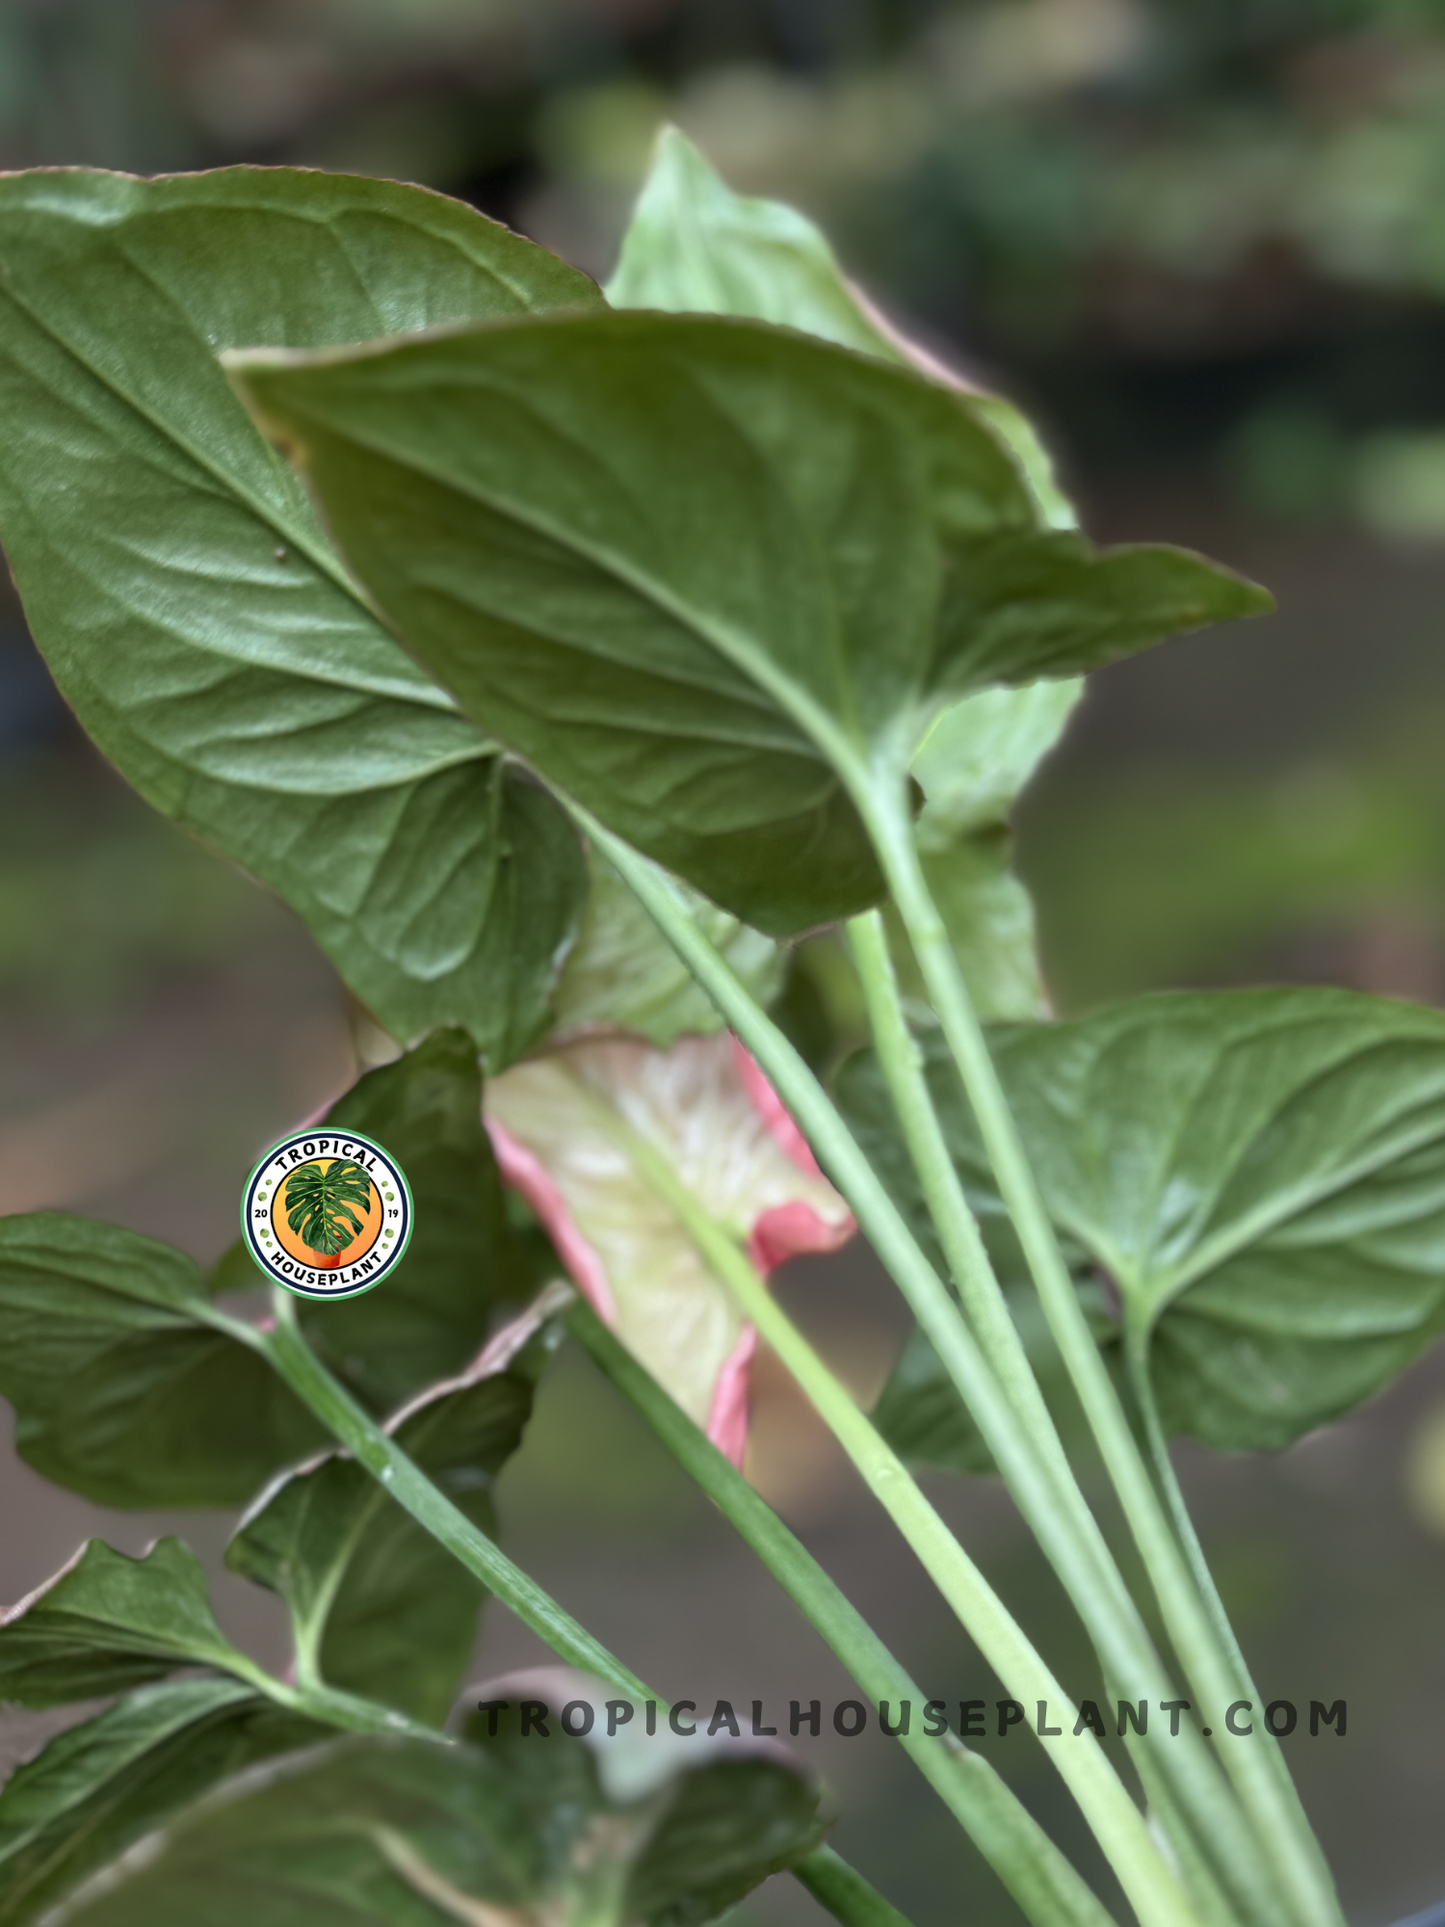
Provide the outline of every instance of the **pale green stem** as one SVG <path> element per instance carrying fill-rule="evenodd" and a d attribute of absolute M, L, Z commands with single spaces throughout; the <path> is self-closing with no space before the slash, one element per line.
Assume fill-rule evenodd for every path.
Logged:
<path fill-rule="evenodd" d="M 1169 1682 L 1135 1607 L 1120 1611 L 1118 1586 L 1101 1584 L 1092 1555 L 1045 1464 L 996 1381 L 956 1303 L 817 1080 L 787 1039 L 764 1014 L 696 924 L 689 908 L 669 878 L 574 804 L 569 806 L 577 820 L 638 897 L 730 1026 L 754 1054 L 823 1165 L 851 1205 L 865 1234 L 914 1311 L 979 1427 L 1004 1480 L 1089 1629 L 1109 1683 L 1131 1700 L 1169 1698 Z M 1149 1742 L 1198 1834 L 1229 1867 L 1232 1885 L 1246 1914 L 1268 1914 L 1265 1878 L 1257 1844 L 1196 1724 L 1185 1722 L 1176 1738 L 1149 1728 Z"/>
<path fill-rule="evenodd" d="M 1125 1340 L 1126 1367 L 1131 1392 L 1141 1418 L 1155 1476 L 1169 1510 L 1170 1516 L 1220 1644 L 1233 1669 L 1238 1695 L 1260 1706 L 1262 1699 L 1217 1589 L 1182 1492 L 1159 1417 L 1148 1367 L 1147 1338 L 1130 1329 Z M 1293 1785 L 1280 1747 L 1269 1748 L 1267 1756 L 1293 1793 Z"/>
<path fill-rule="evenodd" d="M 733 1238 L 707 1214 L 661 1152 L 610 1110 L 606 1126 L 654 1192 L 670 1206 L 717 1277 L 729 1287 L 743 1312 L 784 1363 L 895 1524 L 1008 1692 L 1026 1706 L 1050 1706 L 1059 1722 L 1074 1726 L 1078 1710 L 901 1462 L 771 1296 L 766 1285 Z M 1048 1755 L 1073 1795 L 1141 1920 L 1157 1927 L 1172 1922 L 1200 1927 L 1180 1883 L 1092 1732 L 1066 1733 Z"/>
<path fill-rule="evenodd" d="M 945 1258 L 982 1349 L 1001 1386 L 1046 1462 L 1058 1492 L 1093 1556 L 1100 1584 L 1113 1591 L 1115 1612 L 1132 1621 L 1138 1613 L 1076 1479 L 1009 1310 L 944 1137 L 923 1070 L 921 1051 L 906 1022 L 881 915 L 877 911 L 850 920 L 848 935 L 868 1013 L 877 1058 Z M 1241 1817 L 1231 1810 L 1226 1831 L 1216 1823 L 1197 1840 L 1173 1798 L 1162 1797 L 1170 1779 L 1157 1762 L 1147 1774 L 1156 1818 L 1164 1825 L 1183 1863 L 1203 1852 L 1246 1913 L 1267 1918 L 1258 1858 L 1240 1860 Z M 1130 1732 L 1130 1753 L 1150 1755 L 1148 1740 Z"/>
<path fill-rule="evenodd" d="M 1048 1460 L 1061 1487 L 1079 1512 L 1088 1511 L 996 1276 L 943 1135 L 923 1074 L 921 1051 L 904 1018 L 882 918 L 876 910 L 849 921 L 848 936 L 864 997 L 877 1058 L 947 1264 L 982 1350 L 1006 1396 Z"/>
<path fill-rule="evenodd" d="M 269 1673 L 240 1653 L 232 1653 L 220 1662 L 235 1677 L 254 1687 L 279 1706 L 339 1729 L 357 1733 L 439 1740 L 444 1737 L 437 1731 L 373 1701 L 329 1687 L 319 1680 L 291 1685 Z"/>
<path fill-rule="evenodd" d="M 567 1314 L 568 1327 L 613 1384 L 625 1396 L 704 1493 L 711 1498 L 846 1667 L 863 1692 L 876 1703 L 923 1705 L 919 1688 L 831 1578 L 737 1470 L 585 1304 L 579 1301 Z M 911 1722 L 898 1741 L 968 1833 L 1035 1927 L 1110 1927 L 1110 1916 L 1050 1839 L 987 1762 L 950 1733 L 932 1738 Z"/>
<path fill-rule="evenodd" d="M 564 1661 L 588 1672 L 640 1703 L 658 1696 L 557 1604 L 456 1508 L 319 1362 L 301 1337 L 293 1300 L 278 1288 L 273 1294 L 275 1325 L 265 1333 L 208 1305 L 205 1320 L 261 1353 L 332 1435 L 429 1534 L 490 1589 Z M 817 1849 L 791 1870 L 845 1927 L 879 1927 L 884 1909 L 896 1921 L 908 1924 L 864 1878 L 848 1867 L 849 1880 L 839 1880 L 830 1850 Z M 273 1697 L 325 1721 L 357 1730 L 437 1736 L 396 1714 L 324 1687 L 304 1691 L 288 1688 L 256 1667 L 254 1682 Z M 828 1863 L 813 1869 L 820 1853 Z M 816 1890 L 807 1876 L 818 1873 Z"/>
<path fill-rule="evenodd" d="M 1169 1849 L 1204 1927 L 1234 1927 L 1239 1914 L 1209 1856 L 1203 1850 L 1196 1834 L 1179 1811 L 1171 1788 L 1159 1769 L 1159 1759 L 1149 1749 L 1136 1745 L 1130 1752 L 1145 1794 L 1151 1823 L 1165 1834 Z"/>
<path fill-rule="evenodd" d="M 1236 1682 L 1088 1326 L 985 1042 L 945 926 L 928 890 L 902 796 L 883 807 L 871 790 L 859 797 L 898 910 L 958 1071 L 1048 1320 L 1153 1584 L 1170 1636 L 1193 1686 L 1208 1707 L 1224 1709 Z M 1342 1921 L 1329 1872 L 1294 1792 L 1267 1760 L 1274 1742 L 1257 1726 L 1255 1735 L 1219 1749 L 1296 1919 L 1307 1927 Z"/>
<path fill-rule="evenodd" d="M 855 1927 L 911 1927 L 906 1918 L 864 1880 L 850 1864 L 826 1845 L 819 1848 L 795 1869 L 796 1877 L 815 1899 L 838 1919 L 853 1923 Z"/>
<path fill-rule="evenodd" d="M 522 1571 L 429 1480 L 394 1440 L 353 1399 L 308 1348 L 298 1329 L 293 1300 L 279 1289 L 274 1293 L 275 1325 L 265 1333 L 238 1320 L 224 1318 L 225 1328 L 261 1353 L 323 1425 L 413 1518 L 565 1661 L 596 1676 L 630 1698 L 647 1699 L 646 1686 Z"/>

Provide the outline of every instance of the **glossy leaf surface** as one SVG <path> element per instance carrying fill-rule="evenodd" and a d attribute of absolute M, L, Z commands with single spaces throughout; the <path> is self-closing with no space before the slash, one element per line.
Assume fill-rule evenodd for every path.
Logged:
<path fill-rule="evenodd" d="M 1268 606 L 1260 591 L 1181 553 L 1135 550 L 1094 557 L 1078 537 L 1038 530 L 1036 506 L 1013 462 L 968 398 L 807 337 L 731 320 L 632 313 L 467 330 L 355 354 L 230 356 L 227 363 L 258 417 L 302 468 L 349 560 L 409 646 L 472 715 L 615 830 L 741 918 L 774 935 L 795 932 L 862 907 L 882 893 L 872 853 L 846 793 L 901 789 L 911 757 L 942 705 L 976 687 L 1076 673 L 1166 633 Z"/>
<path fill-rule="evenodd" d="M 0 1390 L 16 1408 L 16 1449 L 41 1474 L 101 1504 L 126 1507 L 241 1504 L 275 1469 L 314 1450 L 324 1435 L 318 1423 L 261 1358 L 238 1339 L 206 1323 L 210 1302 L 203 1273 L 184 1253 L 132 1232 L 86 1219 L 41 1213 L 0 1220 Z"/>
<path fill-rule="evenodd" d="M 0 1701 L 41 1708 L 124 1690 L 185 1666 L 231 1667 L 241 1659 L 214 1622 L 200 1561 L 179 1539 L 165 1538 L 141 1559 L 132 1559 L 93 1539 L 58 1576 L 0 1617 Z"/>
<path fill-rule="evenodd" d="M 993 1039 L 1000 1073 L 1054 1222 L 1114 1285 L 1133 1341 L 1144 1347 L 1163 1423 L 1225 1450 L 1280 1446 L 1373 1396 L 1445 1329 L 1445 1016 L 1341 991 L 1304 989 L 1151 996 L 1078 1022 L 1000 1030 Z M 929 1046 L 929 1077 L 961 1169 L 982 1210 L 995 1210 L 978 1143 L 942 1051 Z"/>
<path fill-rule="evenodd" d="M 6 175 L 0 186 L 6 272 L 0 292 L 0 395 L 8 428 L 0 452 L 0 532 L 34 634 L 82 724 L 149 802 L 275 888 L 304 918 L 358 996 L 403 1040 L 444 1021 L 463 1021 L 498 1062 L 541 1029 L 557 961 L 580 908 L 581 864 L 570 828 L 546 796 L 505 772 L 494 748 L 404 656 L 338 564 L 295 480 L 251 427 L 214 362 L 217 348 L 260 342 L 319 347 L 443 323 L 599 301 L 586 277 L 457 202 L 394 183 L 283 169 L 238 168 L 152 181 L 75 169 Z"/>

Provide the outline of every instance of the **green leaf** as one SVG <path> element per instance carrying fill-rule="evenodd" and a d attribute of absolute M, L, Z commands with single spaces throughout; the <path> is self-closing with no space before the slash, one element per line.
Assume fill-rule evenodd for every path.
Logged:
<path fill-rule="evenodd" d="M 875 1405 L 871 1418 L 887 1441 L 909 1466 L 974 1474 L 991 1473 L 996 1469 L 989 1449 L 927 1336 L 917 1327 L 910 1334 Z M 968 1193 L 996 1277 L 1046 1399 L 1067 1442 L 1084 1439 L 1086 1428 L 1033 1285 L 1019 1240 L 982 1165 L 974 1161 L 964 1169 Z M 846 1060 L 835 1079 L 837 1102 L 849 1126 L 935 1266 L 946 1276 L 946 1262 L 897 1122 L 889 1091 L 873 1050 L 860 1050 Z M 1060 1241 L 1087 1315 L 1101 1344 L 1116 1335 L 1106 1295 L 1090 1272 L 1088 1254 L 1066 1236 Z M 989 785 L 981 767 L 975 780 L 981 808 L 987 808 Z M 936 1102 L 942 1087 L 941 1076 L 933 1081 Z M 998 780 L 1009 781 L 1005 763 Z"/>
<path fill-rule="evenodd" d="M 889 359 L 902 358 L 881 328 L 866 313 L 845 281 L 825 236 L 805 216 L 783 203 L 735 195 L 681 131 L 669 125 L 660 132 L 650 171 L 622 242 L 618 263 L 604 290 L 612 307 L 734 315 L 782 324 L 859 351 Z"/>
<path fill-rule="evenodd" d="M 16 1408 L 16 1449 L 39 1473 L 101 1504 L 128 1507 L 242 1504 L 276 1468 L 303 1456 L 324 1438 L 321 1427 L 260 1356 L 229 1333 L 206 1322 L 213 1312 L 202 1272 L 186 1255 L 134 1232 L 84 1219 L 43 1213 L 0 1219 L 0 1391 Z"/>
<path fill-rule="evenodd" d="M 918 843 L 924 855 L 946 852 L 964 838 L 991 833 L 1004 820 L 1012 803 L 1057 741 L 1082 691 L 1078 679 L 1041 682 L 1015 690 L 985 690 L 956 704 L 943 713 L 915 756 L 911 771 L 925 793 L 925 805 L 917 824 Z"/>
<path fill-rule="evenodd" d="M 456 201 L 394 183 L 283 169 L 238 168 L 151 181 L 73 169 L 6 175 L 0 185 L 6 275 L 0 288 L 0 532 L 34 634 L 84 727 L 151 804 L 270 885 L 305 919 L 356 995 L 403 1041 L 441 1022 L 463 1022 L 495 1062 L 507 1062 L 545 1027 L 548 993 L 580 907 L 583 878 L 575 837 L 552 801 L 505 767 L 494 746 L 407 660 L 331 552 L 296 482 L 252 428 L 214 363 L 217 348 L 259 342 L 315 347 L 480 317 L 599 303 L 590 281 Z"/>
<path fill-rule="evenodd" d="M 384 1145 L 405 1171 L 412 1192 L 415 1228 L 406 1254 L 380 1290 L 338 1303 L 303 1301 L 297 1311 L 309 1344 L 375 1413 L 389 1412 L 433 1382 L 460 1373 L 483 1344 L 491 1313 L 499 1301 L 529 1295 L 534 1279 L 509 1224 L 495 1159 L 481 1118 L 482 1084 L 475 1048 L 467 1034 L 456 1029 L 434 1033 L 396 1061 L 366 1073 L 326 1112 L 326 1124 L 361 1131 Z M 216 1267 L 211 1286 L 216 1291 L 247 1289 L 262 1279 L 239 1240 Z"/>
<path fill-rule="evenodd" d="M 1157 545 L 1129 545 L 1099 552 L 1075 531 L 1005 532 L 993 540 L 968 540 L 956 546 L 943 589 L 937 674 L 940 684 L 962 692 L 992 684 L 1016 685 L 1041 678 L 1073 676 L 1138 651 L 1165 637 L 1240 617 L 1268 613 L 1275 606 L 1270 593 L 1188 551 Z"/>
<path fill-rule="evenodd" d="M 724 1027 L 721 1017 L 631 891 L 602 858 L 589 851 L 590 886 L 579 938 L 564 968 L 555 999 L 556 1036 L 566 1037 L 581 1031 L 629 1029 L 664 1049 L 684 1033 L 709 1034 Z M 777 943 L 691 892 L 693 916 L 750 992 L 766 1007 L 780 991 L 787 964 L 786 954 Z"/>
<path fill-rule="evenodd" d="M 571 1897 L 571 1918 L 586 1889 L 612 1888 L 617 1918 L 669 1927 L 689 1927 L 716 1918 L 772 1873 L 792 1864 L 819 1843 L 818 1787 L 782 1747 L 702 1734 L 684 1739 L 665 1730 L 648 1738 L 640 1704 L 610 1738 L 604 1726 L 610 1691 L 584 1674 L 556 1667 L 488 1682 L 477 1689 L 480 1705 L 506 1700 L 491 1734 L 491 1714 L 476 1713 L 463 1728 L 467 1741 L 501 1764 L 536 1822 L 550 1811 L 570 1816 L 546 1830 L 541 1885 Z M 552 1722 L 569 1701 L 580 1700 L 594 1709 L 594 1722 L 586 1739 L 570 1739 L 551 1724 L 552 1741 L 541 1746 L 521 1732 L 521 1699 L 540 1700 Z M 592 1840 L 601 1850 L 604 1864 L 594 1872 L 582 1843 Z M 606 1823 L 624 1815 L 633 1825 L 627 1829 Z"/>
<path fill-rule="evenodd" d="M 193 1553 L 177 1538 L 163 1538 L 141 1559 L 132 1559 L 93 1539 L 57 1577 L 0 1616 L 0 1701 L 38 1709 L 121 1691 L 189 1665 L 212 1667 L 252 1679 L 257 1671 L 221 1634 L 210 1608 L 204 1571 Z"/>
<path fill-rule="evenodd" d="M 823 234 L 802 215 L 783 204 L 735 196 L 679 130 L 665 127 L 607 293 L 613 306 L 731 314 L 789 326 L 855 350 L 914 367 L 955 388 L 964 384 L 884 321 L 845 280 Z M 1038 762 L 1057 737 L 1079 690 L 1073 681 L 1010 692 L 991 689 L 964 700 L 934 725 L 911 770 L 928 800 L 917 831 L 930 888 L 949 930 L 977 1008 L 989 1019 L 1026 1019 L 1043 1013 L 1031 904 L 1009 867 L 1008 809 Z M 987 398 L 987 417 L 1006 440 L 1035 491 L 1043 518 L 1056 527 L 1071 527 L 1074 515 L 1054 483 L 1049 462 L 1024 418 L 1008 402 Z M 910 1014 L 923 1023 L 933 1020 L 911 950 L 896 926 L 889 933 Z"/>
<path fill-rule="evenodd" d="M 1223 1450 L 1278 1447 L 1356 1406 L 1388 1384 L 1445 1329 L 1445 1014 L 1340 991 L 1303 989 L 1151 996 L 1073 1023 L 1003 1029 L 992 1038 L 999 1071 L 1053 1220 L 1116 1289 L 1130 1341 L 1146 1353 L 1163 1424 Z M 962 1173 L 975 1194 L 988 1191 L 981 1150 L 941 1048 L 928 1044 L 929 1078 Z"/>
<path fill-rule="evenodd" d="M 380 1842 L 385 1836 L 418 1841 L 431 1852 L 467 1823 L 466 1800 L 476 1803 L 472 1823 L 492 1834 L 506 1790 L 479 1787 L 454 1753 L 418 1742 L 350 1741 L 265 1763 L 172 1817 L 166 1827 L 143 1840 L 129 1857 L 111 1864 L 70 1900 L 63 1918 L 89 1927 L 154 1927 L 161 1922 L 185 1922 L 187 1927 L 455 1927 L 456 1914 L 432 1904 L 393 1870 Z"/>
<path fill-rule="evenodd" d="M 767 1876 L 791 1866 L 818 1844 L 824 1830 L 815 1817 L 816 1796 L 801 1775 L 775 1759 L 725 1761 L 685 1775 L 629 1883 L 626 1918 L 639 1918 L 666 1927 L 700 1927 L 735 1906 Z"/>
<path fill-rule="evenodd" d="M 956 388 L 967 384 L 887 323 L 845 278 L 825 237 L 805 216 L 785 204 L 735 195 L 680 130 L 666 126 L 659 136 L 652 167 L 624 238 L 618 264 L 605 292 L 613 307 L 730 314 L 792 327 L 857 351 L 915 367 Z M 1028 421 L 1002 397 L 980 396 L 983 411 L 1013 451 L 1050 525 L 1072 526 L 1073 511 L 1056 486 L 1048 457 Z"/>
<path fill-rule="evenodd" d="M 699 1742 L 654 1743 L 660 1763 L 632 1786 L 618 1785 L 584 1741 L 567 1739 L 552 1725 L 550 1740 L 477 1740 L 448 1748 L 407 1741 L 354 1740 L 261 1766 L 182 1816 L 73 1901 L 67 1918 L 86 1927 L 148 1927 L 171 1919 L 195 1927 L 378 1927 L 453 1927 L 458 1920 L 482 1927 L 541 1927 L 547 1921 L 587 1921 L 593 1926 L 700 1927 L 774 1870 L 801 1857 L 817 1840 L 816 1789 L 783 1757 Z M 564 1690 L 600 1706 L 606 1690 L 579 1680 Z"/>
<path fill-rule="evenodd" d="M 334 1453 L 286 1474 L 262 1496 L 227 1549 L 227 1565 L 284 1597 L 291 1613 L 302 1680 L 317 1674 L 334 1687 L 381 1701 L 421 1721 L 438 1725 L 446 1718 L 471 1655 L 484 1588 L 351 1458 Z M 407 1410 L 393 1428 L 401 1446 L 473 1523 L 495 1537 L 491 1491 L 496 1474 L 518 1445 L 531 1408 L 532 1384 L 522 1372 L 503 1372 L 440 1388 Z"/>
<path fill-rule="evenodd" d="M 270 1757 L 330 1737 L 324 1727 L 273 1706 L 246 1685 L 231 1679 L 206 1678 L 141 1687 L 96 1717 L 60 1734 L 33 1760 L 16 1768 L 0 1791 L 0 1927 L 21 1927 L 43 1914 L 91 1871 L 111 1860 L 218 1781 Z"/>
<path fill-rule="evenodd" d="M 859 909 L 883 893 L 856 808 L 901 804 L 910 760 L 943 705 L 975 687 L 1070 674 L 1180 627 L 1264 607 L 1263 593 L 1188 556 L 1141 551 L 1093 560 L 1079 538 L 1038 531 L 1036 506 L 1014 464 L 970 398 L 808 337 L 728 319 L 631 313 L 494 325 L 321 357 L 266 350 L 226 357 L 234 379 L 261 421 L 300 465 L 345 553 L 408 646 L 484 725 L 626 839 L 768 934 L 787 934 Z M 1147 605 L 1109 642 L 1100 612 L 1147 591 Z"/>

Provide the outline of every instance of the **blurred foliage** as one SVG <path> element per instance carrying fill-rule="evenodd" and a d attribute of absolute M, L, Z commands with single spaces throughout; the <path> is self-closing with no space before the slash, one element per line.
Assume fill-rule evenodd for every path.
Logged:
<path fill-rule="evenodd" d="M 419 180 L 470 199 L 603 275 L 658 123 L 671 115 L 691 133 L 736 188 L 791 199 L 821 220 L 863 280 L 1042 407 L 1079 463 L 1202 456 L 1247 511 L 1310 524 L 1347 519 L 1405 541 L 1445 534 L 1445 457 L 1432 433 L 1445 403 L 1445 16 L 1423 0 L 387 0 L 10 0 L 0 11 L 0 162 L 9 166 L 79 162 L 151 171 L 244 161 L 299 162 Z"/>
<path fill-rule="evenodd" d="M 821 218 L 856 271 L 942 335 L 1003 363 L 1057 416 L 1080 455 L 1210 450 L 1253 508 L 1312 515 L 1362 512 L 1370 525 L 1413 536 L 1445 525 L 1439 450 L 1375 450 L 1369 437 L 1445 416 L 1445 316 L 1445 18 L 1423 0 L 697 0 L 12 0 L 0 13 L 0 157 L 8 165 L 83 161 L 146 171 L 244 160 L 294 161 L 416 178 L 475 200 L 602 273 L 659 120 L 676 117 L 737 188 L 787 197 Z M 1316 485 L 1320 445 L 1333 439 L 1339 485 Z"/>
<path fill-rule="evenodd" d="M 1445 1538 L 1445 1404 L 1438 1404 L 1429 1410 L 1415 1430 L 1405 1457 L 1404 1471 L 1407 1502 L 1417 1522 L 1436 1538 Z"/>
<path fill-rule="evenodd" d="M 174 831 L 87 755 L 34 749 L 0 762 L 0 996 L 6 1004 L 90 1022 L 112 1022 L 119 1007 L 159 982 L 173 987 L 195 968 L 226 963 L 244 946 L 274 940 L 288 915 L 272 898 L 190 839 Z"/>
<path fill-rule="evenodd" d="M 1445 771 L 1438 756 L 1441 716 L 1420 711 L 1410 722 L 1329 761 L 1302 761 L 1268 776 L 1146 761 L 1112 777 L 1099 772 L 1069 784 L 1066 824 L 1056 818 L 1048 792 L 1025 811 L 1024 873 L 1039 902 L 1046 972 L 1054 999 L 1065 1014 L 1164 985 L 1292 981 L 1334 982 L 1423 1002 L 1445 1002 Z"/>

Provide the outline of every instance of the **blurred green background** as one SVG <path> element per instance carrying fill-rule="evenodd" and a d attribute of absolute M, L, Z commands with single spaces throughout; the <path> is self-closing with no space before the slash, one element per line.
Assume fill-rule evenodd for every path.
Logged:
<path fill-rule="evenodd" d="M 1265 580 L 1281 603 L 1272 620 L 1176 643 L 1101 674 L 1019 817 L 1021 866 L 1037 894 L 1050 987 L 1065 1013 L 1158 985 L 1320 980 L 1445 1003 L 1445 9 L 1395 0 L 10 0 L 0 7 L 0 165 L 96 164 L 146 172 L 259 160 L 391 174 L 459 194 L 598 274 L 606 272 L 659 120 L 677 119 L 737 188 L 788 198 L 824 222 L 852 274 L 901 322 L 1035 413 L 1096 537 L 1182 540 Z M 255 1150 L 350 1080 L 349 1034 L 334 979 L 285 910 L 145 811 L 77 737 L 10 604 L 0 609 L 0 1209 L 79 1208 L 167 1236 L 208 1258 L 230 1239 L 238 1188 Z M 1433 1357 L 1356 1418 L 1271 1460 L 1180 1454 L 1214 1559 L 1267 1694 L 1349 1699 L 1349 1738 L 1288 1743 L 1358 1927 L 1374 1927 L 1445 1896 L 1445 1362 Z M 581 1362 L 564 1359 L 501 1497 L 511 1548 L 604 1638 L 674 1695 L 837 1699 L 840 1673 Z M 753 1473 L 937 1694 L 987 1693 L 980 1667 L 794 1395 L 764 1364 Z M 885 1742 L 817 1746 L 844 1813 L 836 1839 L 924 1927 L 1015 1919 L 998 1887 Z M 94 1530 L 136 1550 L 162 1521 L 108 1514 L 51 1491 L 10 1456 L 0 1477 L 0 1598 L 18 1598 Z M 837 1367 L 865 1392 L 879 1384 L 904 1326 L 887 1285 L 858 1253 L 797 1273 L 785 1287 Z M 1054 1631 L 1056 1662 L 1081 1672 L 1055 1593 L 997 1491 L 940 1485 L 940 1500 L 1012 1599 Z M 280 1619 L 222 1577 L 222 1614 L 261 1654 L 282 1659 Z M 1044 1765 L 1019 1742 L 993 1753 L 1051 1822 L 1072 1825 Z M 498 1613 L 483 1633 L 479 1673 L 535 1652 Z M 748 1907 L 754 1918 L 802 1920 L 810 1903 L 776 1881 Z M 227 1522 L 170 1519 L 214 1555 Z M 0 1721 L 0 1753 L 23 1753 L 35 1729 Z"/>

